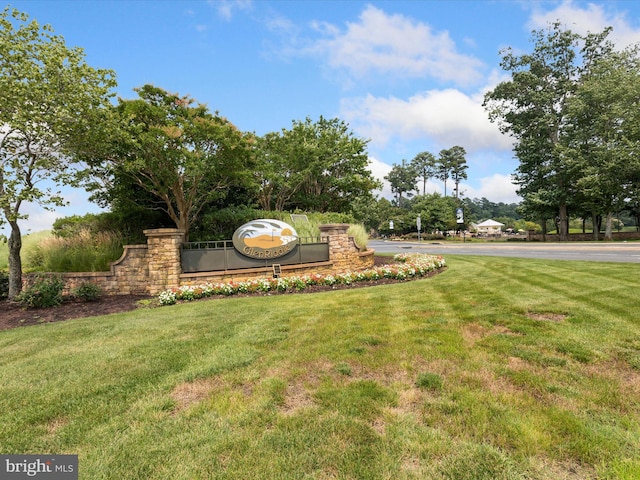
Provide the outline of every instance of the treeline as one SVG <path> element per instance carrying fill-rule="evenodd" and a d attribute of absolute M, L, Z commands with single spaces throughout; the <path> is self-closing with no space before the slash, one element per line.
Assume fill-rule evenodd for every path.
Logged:
<path fill-rule="evenodd" d="M 92 199 L 112 211 L 127 217 L 129 224 L 174 226 L 184 231 L 187 238 L 195 239 L 204 234 L 216 235 L 232 212 L 255 208 L 270 211 L 304 211 L 349 213 L 353 200 L 372 198 L 372 191 L 379 186 L 368 167 L 367 141 L 354 135 L 342 120 L 321 117 L 317 120 L 293 121 L 291 128 L 258 136 L 250 132 L 242 132 L 228 120 L 190 97 L 170 93 L 158 87 L 146 85 L 137 90 L 138 99 L 120 101 L 109 114 L 108 132 L 82 153 L 88 166 L 86 187 L 92 192 Z M 130 218 L 136 214 L 142 215 L 140 219 Z"/>
<path fill-rule="evenodd" d="M 509 228 L 515 231 L 522 230 L 537 229 L 538 226 L 525 220 L 518 211 L 519 204 L 494 203 L 485 198 L 477 199 L 446 197 L 437 193 L 415 195 L 409 198 L 405 198 L 400 206 L 395 200 L 391 201 L 385 198 L 370 200 L 361 200 L 354 203 L 352 210 L 353 216 L 373 233 L 385 236 L 394 235 L 405 235 L 417 233 L 417 219 L 420 215 L 421 230 L 424 234 L 440 236 L 442 232 L 468 230 L 472 224 L 481 222 L 490 218 L 505 224 L 505 228 Z M 455 212 L 462 207 L 464 223 L 459 223 Z"/>

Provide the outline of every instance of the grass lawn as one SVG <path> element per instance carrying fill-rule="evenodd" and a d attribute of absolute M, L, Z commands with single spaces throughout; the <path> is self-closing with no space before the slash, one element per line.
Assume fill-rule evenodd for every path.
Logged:
<path fill-rule="evenodd" d="M 640 479 L 640 317 L 638 310 L 640 271 L 638 265 L 454 256 L 447 258 L 449 270 L 435 277 L 401 284 L 323 293 L 211 300 L 0 332 L 0 453 L 78 453 L 81 479 L 501 479 Z"/>

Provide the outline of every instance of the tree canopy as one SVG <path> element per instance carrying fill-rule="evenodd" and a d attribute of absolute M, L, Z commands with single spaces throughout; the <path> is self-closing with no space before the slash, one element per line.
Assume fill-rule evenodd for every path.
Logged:
<path fill-rule="evenodd" d="M 439 157 L 436 163 L 436 174 L 444 183 L 444 194 L 446 197 L 446 182 L 449 177 L 454 181 L 455 187 L 455 194 L 456 198 L 459 198 L 459 185 L 461 181 L 467 179 L 467 175 L 466 171 L 468 167 L 466 163 L 466 150 L 460 146 L 455 146 L 448 149 L 444 149 L 439 153 Z"/>
<path fill-rule="evenodd" d="M 637 162 L 639 147 L 637 106 L 640 102 L 640 92 L 637 87 L 640 77 L 637 49 L 631 48 L 621 53 L 608 39 L 611 28 L 598 33 L 581 36 L 555 23 L 547 29 L 533 32 L 533 52 L 518 55 L 510 48 L 503 51 L 502 68 L 511 73 L 511 79 L 500 83 L 486 95 L 484 104 L 491 120 L 497 122 L 502 131 L 514 137 L 516 157 L 520 160 L 515 176 L 527 215 L 541 220 L 544 226 L 547 218 L 556 218 L 561 241 L 567 239 L 571 208 L 576 215 L 591 212 L 593 216 L 605 214 L 610 221 L 614 212 L 624 209 L 637 190 Z M 611 237 L 609 221 L 606 236 Z"/>
<path fill-rule="evenodd" d="M 108 177 L 106 184 L 111 185 L 129 180 L 155 200 L 155 207 L 163 210 L 175 224 L 176 228 L 183 230 L 187 238 L 192 224 L 204 207 L 217 198 L 224 197 L 228 188 L 233 184 L 251 181 L 253 154 L 251 146 L 252 136 L 241 132 L 229 121 L 188 96 L 169 93 L 160 88 L 149 85 L 136 89 L 140 98 L 132 100 L 121 100 L 115 110 L 118 121 L 119 132 L 94 164 L 94 173 L 103 178 Z M 98 192 L 103 200 L 112 200 L 115 192 L 108 189 Z"/>
<path fill-rule="evenodd" d="M 407 164 L 404 159 L 401 165 L 394 164 L 389 173 L 384 177 L 390 184 L 392 192 L 395 196 L 396 205 L 401 206 L 403 205 L 403 194 L 407 194 L 405 195 L 410 198 L 417 189 L 417 179 L 418 173 L 412 163 Z"/>
<path fill-rule="evenodd" d="M 352 202 L 361 197 L 372 196 L 371 191 L 380 186 L 368 168 L 369 161 L 366 149 L 368 141 L 355 136 L 346 123 L 338 118 L 328 119 L 321 116 L 317 122 L 308 117 L 303 121 L 294 121 L 291 129 L 270 133 L 258 140 L 257 145 L 258 163 L 256 169 L 256 175 L 260 184 L 259 202 L 263 209 L 297 209 L 324 212 L 348 212 Z"/>

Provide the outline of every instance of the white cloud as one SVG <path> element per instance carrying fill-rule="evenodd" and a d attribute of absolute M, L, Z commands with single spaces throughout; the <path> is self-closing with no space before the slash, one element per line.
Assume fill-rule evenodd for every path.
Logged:
<path fill-rule="evenodd" d="M 233 13 L 237 10 L 247 10 L 251 8 L 252 4 L 252 0 L 209 0 L 209 4 L 214 7 L 217 12 L 219 16 L 228 21 L 233 17 Z"/>
<path fill-rule="evenodd" d="M 373 177 L 383 183 L 383 187 L 382 190 L 374 191 L 374 194 L 380 195 L 382 197 L 386 198 L 391 199 L 393 196 L 390 185 L 388 181 L 384 180 L 384 178 L 391 170 L 391 166 L 381 161 L 374 157 L 369 157 L 369 169 L 372 173 Z"/>
<path fill-rule="evenodd" d="M 640 42 L 640 29 L 632 27 L 626 14 L 618 11 L 610 12 L 606 10 L 606 4 L 588 3 L 586 7 L 580 6 L 570 0 L 566 0 L 550 11 L 544 11 L 536 4 L 528 24 L 531 29 L 537 30 L 546 28 L 551 24 L 559 20 L 567 29 L 582 35 L 601 32 L 607 27 L 613 27 L 613 31 L 608 38 L 621 48 Z"/>
<path fill-rule="evenodd" d="M 461 184 L 460 189 L 463 193 L 464 197 L 474 199 L 486 198 L 492 202 L 496 203 L 503 202 L 508 204 L 515 203 L 519 203 L 523 200 L 516 193 L 517 186 L 513 183 L 510 175 L 494 174 L 488 177 L 481 178 L 479 187 L 475 188 L 467 184 Z"/>
<path fill-rule="evenodd" d="M 402 78 L 414 78 L 431 77 L 443 82 L 452 82 L 458 85 L 473 85 L 482 80 L 483 62 L 472 56 L 460 53 L 447 31 L 435 32 L 428 24 L 419 22 L 400 14 L 389 14 L 369 4 L 363 11 L 356 22 L 347 22 L 344 28 L 325 22 L 312 22 L 311 26 L 322 38 L 313 42 L 283 47 L 283 52 L 290 54 L 318 56 L 324 59 L 328 67 L 339 72 L 346 72 L 351 78 L 360 80 L 381 75 Z"/>
<path fill-rule="evenodd" d="M 461 145 L 469 152 L 492 149 L 508 151 L 512 148 L 512 142 L 509 137 L 500 133 L 496 125 L 490 122 L 482 105 L 482 95 L 470 96 L 458 90 L 448 89 L 444 90 L 432 90 L 414 95 L 406 100 L 393 97 L 387 98 L 374 97 L 371 93 L 365 97 L 348 98 L 341 101 L 341 114 L 358 133 L 370 139 L 375 146 L 383 148 L 393 136 L 405 140 L 419 139 L 427 137 L 442 148 L 448 148 L 454 145 Z"/>
<path fill-rule="evenodd" d="M 333 38 L 319 42 L 318 46 L 326 51 L 330 67 L 348 69 L 355 77 L 362 78 L 373 73 L 394 73 L 409 77 L 417 77 L 428 75 L 443 81 L 452 81 L 459 84 L 471 84 L 481 78 L 478 70 L 483 65 L 478 59 L 458 53 L 455 44 L 446 32 L 434 33 L 429 25 L 414 21 L 402 15 L 390 15 L 372 6 L 368 6 L 361 15 L 358 22 L 348 23 L 345 31 L 329 30 Z"/>

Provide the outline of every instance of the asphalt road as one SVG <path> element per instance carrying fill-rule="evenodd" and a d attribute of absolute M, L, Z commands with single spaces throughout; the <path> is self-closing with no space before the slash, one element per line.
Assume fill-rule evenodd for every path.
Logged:
<path fill-rule="evenodd" d="M 414 242 L 370 240 L 367 245 L 378 253 L 389 253 L 412 252 L 442 255 L 475 255 L 509 257 L 557 260 L 571 260 L 594 261 L 629 263 L 640 263 L 640 243 L 635 242 L 623 243 L 541 243 L 534 242 L 528 243 L 511 243 L 507 242 L 485 243 L 462 243 Z"/>

